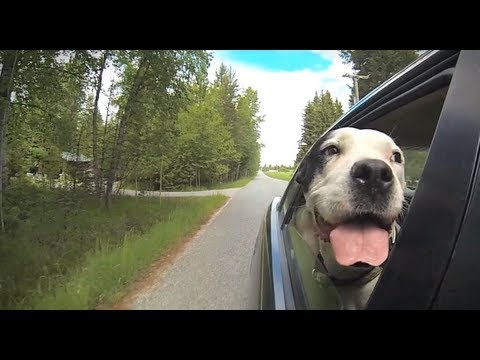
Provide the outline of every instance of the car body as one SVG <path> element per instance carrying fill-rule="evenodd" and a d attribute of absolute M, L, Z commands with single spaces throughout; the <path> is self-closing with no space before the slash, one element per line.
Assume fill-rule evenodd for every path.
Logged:
<path fill-rule="evenodd" d="M 435 50 L 424 53 L 421 57 L 367 95 L 333 124 L 326 132 L 343 127 L 374 128 L 391 135 L 403 150 L 406 158 L 405 170 L 408 188 L 405 196 L 409 202 L 408 210 L 401 223 L 401 230 L 375 287 L 364 309 L 480 309 L 480 262 L 477 258 L 480 254 L 480 133 L 480 50 Z M 292 214 L 302 194 L 300 186 L 295 180 L 296 170 L 283 195 L 273 199 L 265 214 L 258 236 L 251 261 L 249 303 L 250 309 L 342 309 L 337 299 L 329 298 L 315 282 L 312 275 L 315 259 L 306 249 L 291 223 Z"/>

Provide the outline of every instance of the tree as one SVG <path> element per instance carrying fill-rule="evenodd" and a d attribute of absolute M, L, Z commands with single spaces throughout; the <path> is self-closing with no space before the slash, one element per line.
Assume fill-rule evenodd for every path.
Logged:
<path fill-rule="evenodd" d="M 415 60 L 419 55 L 418 50 L 340 50 L 340 55 L 344 63 L 352 65 L 354 71 L 359 75 L 370 75 L 369 79 L 362 79 L 358 81 L 359 98 L 361 98 L 385 81 Z M 351 86 L 352 92 L 350 99 L 350 105 L 353 105 L 353 94 L 354 90 Z"/>
<path fill-rule="evenodd" d="M 19 52 L 16 50 L 7 50 L 2 55 L 1 61 L 2 65 L 0 76 L 0 220 L 2 233 L 5 231 L 3 208 L 3 194 L 5 185 L 4 166 L 5 168 L 7 145 L 8 117 L 11 104 L 11 97 L 13 78 L 14 80 L 15 67 L 17 63 Z"/>
<path fill-rule="evenodd" d="M 337 99 L 333 100 L 329 91 L 321 91 L 320 95 L 316 92 L 312 101 L 309 101 L 305 107 L 303 117 L 302 132 L 301 139 L 299 143 L 299 148 L 295 162 L 297 165 L 309 149 L 320 136 L 341 116 L 343 112 L 341 103 Z"/>
<path fill-rule="evenodd" d="M 65 169 L 62 152 L 84 155 L 94 160 L 77 171 L 69 171 L 74 187 L 81 183 L 85 190 L 103 193 L 108 205 L 116 182 L 141 178 L 161 187 L 163 183 L 170 188 L 191 182 L 212 184 L 252 174 L 258 170 L 260 154 L 259 127 L 263 119 L 259 114 L 258 93 L 252 89 L 240 90 L 234 71 L 222 65 L 213 84 L 208 81 L 208 70 L 211 54 L 202 50 L 21 50 L 16 51 L 0 50 L 0 86 L 3 110 L 7 107 L 9 111 L 1 111 L 0 178 L 0 187 L 4 192 L 7 184 L 3 180 L 23 177 L 30 180 L 30 172 L 40 176 L 42 186 L 57 187 L 60 173 Z M 105 70 L 111 68 L 116 74 L 108 94 L 107 114 L 103 119 L 98 102 L 102 97 Z M 15 67 L 10 67 L 12 54 L 16 54 Z M 93 170 L 94 182 L 85 176 Z M 102 191 L 106 180 L 107 188 Z"/>
<path fill-rule="evenodd" d="M 229 164 L 229 178 L 233 180 L 237 179 L 242 175 L 250 175 L 258 171 L 259 166 L 261 145 L 259 142 L 259 127 L 264 118 L 258 114 L 259 110 L 259 102 L 257 92 L 251 88 L 241 91 L 233 69 L 222 63 L 216 72 L 216 77 L 212 86 L 216 93 L 215 107 L 222 117 L 230 132 L 234 143 L 236 152 L 241 156 L 238 158 L 232 158 Z"/>
<path fill-rule="evenodd" d="M 101 178 L 100 167 L 100 158 L 98 152 L 98 138 L 97 134 L 98 128 L 98 105 L 101 91 L 102 87 L 102 81 L 103 73 L 106 67 L 109 55 L 109 51 L 105 50 L 102 55 L 99 62 L 98 68 L 96 69 L 97 75 L 95 86 L 95 98 L 93 106 L 92 117 L 92 145 L 93 167 L 95 189 L 97 196 L 101 195 L 103 188 L 103 183 Z"/>
<path fill-rule="evenodd" d="M 241 155 L 240 162 L 240 173 L 244 176 L 249 176 L 255 174 L 258 170 L 260 165 L 261 145 L 259 142 L 260 132 L 260 125 L 263 120 L 263 116 L 259 116 L 258 114 L 260 106 L 257 92 L 250 87 L 249 86 L 239 98 L 237 105 L 237 133 L 240 141 L 238 144 L 238 149 Z"/>
<path fill-rule="evenodd" d="M 216 101 L 215 105 L 217 110 L 224 120 L 230 132 L 235 145 L 235 149 L 240 153 L 239 145 L 241 141 L 240 134 L 237 111 L 237 105 L 240 94 L 240 89 L 233 69 L 228 67 L 222 63 L 215 74 L 216 76 L 213 85 L 214 89 L 216 89 Z M 237 160 L 232 160 L 229 165 L 230 170 L 229 175 L 230 179 L 234 180 L 238 177 L 240 162 Z"/>
<path fill-rule="evenodd" d="M 224 120 L 219 112 L 213 105 L 217 95 L 215 89 L 210 88 L 204 101 L 199 104 L 194 104 L 185 111 L 180 112 L 178 126 L 179 130 L 178 149 L 175 165 L 169 172 L 184 183 L 189 185 L 194 179 L 197 185 L 201 184 L 199 178 L 206 184 L 218 182 L 227 175 L 230 169 L 229 165 L 232 161 L 239 162 L 240 154 L 235 150 L 233 139 Z"/>
<path fill-rule="evenodd" d="M 145 128 L 152 119 L 159 121 L 155 128 L 160 127 L 170 137 L 170 131 L 178 113 L 181 109 L 188 105 L 188 96 L 192 83 L 205 76 L 202 72 L 208 68 L 209 56 L 205 51 L 163 50 L 156 51 L 146 50 L 137 50 L 133 51 L 116 51 L 116 66 L 122 69 L 123 73 L 120 82 L 121 95 L 117 98 L 116 103 L 119 108 L 117 115 L 117 123 L 118 129 L 112 152 L 112 156 L 107 178 L 106 201 L 107 207 L 110 202 L 114 182 L 119 176 L 123 178 L 127 169 L 128 163 L 125 156 L 125 150 L 133 144 L 138 144 Z M 154 140 L 161 143 L 165 140 L 161 137 Z"/>

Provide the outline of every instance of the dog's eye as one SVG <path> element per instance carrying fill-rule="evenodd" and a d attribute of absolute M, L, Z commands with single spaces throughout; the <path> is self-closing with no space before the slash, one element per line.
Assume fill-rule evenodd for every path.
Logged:
<path fill-rule="evenodd" d="M 398 163 L 402 163 L 402 158 L 400 152 L 397 151 L 393 153 L 392 158 L 391 156 L 392 161 L 394 161 Z"/>
<path fill-rule="evenodd" d="M 335 145 L 331 145 L 327 147 L 322 151 L 325 155 L 331 156 L 329 155 L 334 155 L 339 153 L 339 149 Z"/>

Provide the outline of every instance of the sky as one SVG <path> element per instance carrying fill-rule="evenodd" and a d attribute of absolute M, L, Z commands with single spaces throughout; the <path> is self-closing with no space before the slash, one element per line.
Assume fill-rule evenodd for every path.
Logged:
<path fill-rule="evenodd" d="M 303 111 L 308 101 L 312 100 L 316 91 L 327 90 L 331 93 L 333 98 L 338 100 L 342 103 L 344 111 L 349 109 L 348 103 L 350 92 L 351 79 L 341 76 L 346 73 L 351 73 L 351 67 L 342 63 L 338 50 L 221 50 L 212 52 L 213 57 L 209 70 L 209 79 L 213 81 L 216 71 L 222 62 L 233 70 L 241 88 L 245 89 L 249 86 L 257 90 L 260 104 L 260 110 L 259 115 L 264 115 L 264 121 L 261 126 L 261 136 L 260 140 L 264 145 L 261 156 L 261 165 L 267 164 L 278 165 L 293 165 L 298 149 L 298 143 L 301 138 L 301 130 Z"/>
<path fill-rule="evenodd" d="M 263 115 L 264 121 L 261 125 L 261 142 L 264 146 L 261 155 L 261 165 L 267 164 L 278 165 L 293 165 L 298 149 L 298 144 L 301 137 L 301 128 L 303 111 L 308 102 L 313 99 L 315 92 L 328 90 L 334 99 L 338 99 L 342 103 L 344 112 L 349 109 L 348 101 L 350 92 L 351 79 L 342 77 L 343 74 L 352 72 L 351 67 L 343 63 L 337 50 L 210 50 L 213 56 L 209 69 L 209 80 L 213 81 L 215 77 L 215 72 L 222 62 L 233 70 L 241 89 L 245 89 L 250 86 L 258 92 L 260 107 L 259 115 Z M 103 88 L 106 93 L 111 81 L 116 77 L 112 68 L 106 68 L 103 79 Z M 107 100 L 106 96 L 102 94 L 99 107 L 105 117 Z"/>

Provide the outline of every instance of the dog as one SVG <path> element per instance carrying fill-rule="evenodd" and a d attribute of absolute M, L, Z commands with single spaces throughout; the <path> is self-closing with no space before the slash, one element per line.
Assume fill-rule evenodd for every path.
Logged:
<path fill-rule="evenodd" d="M 377 130 L 347 127 L 334 130 L 328 133 L 311 149 L 302 165 L 297 171 L 296 180 L 303 188 L 304 204 L 296 209 L 293 219 L 295 228 L 314 254 L 320 260 L 324 272 L 336 283 L 343 301 L 343 308 L 355 309 L 364 307 L 376 283 L 378 275 L 368 281 L 357 281 L 379 268 L 387 260 L 391 246 L 395 239 L 399 229 L 397 220 L 404 208 L 404 193 L 406 186 L 404 171 L 404 156 L 401 149 L 390 136 Z"/>

